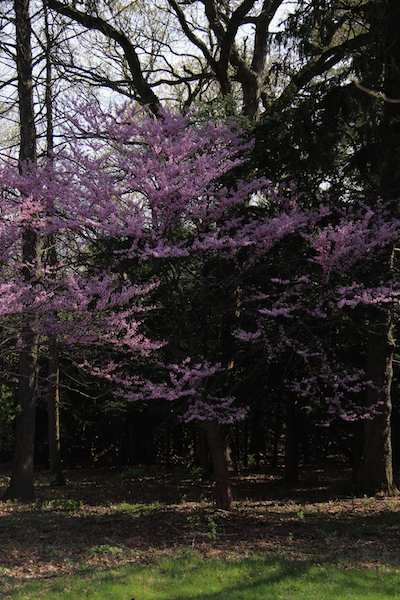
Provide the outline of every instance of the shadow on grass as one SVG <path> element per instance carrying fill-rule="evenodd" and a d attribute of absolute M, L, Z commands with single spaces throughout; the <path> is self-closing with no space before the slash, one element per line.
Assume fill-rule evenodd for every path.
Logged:
<path fill-rule="evenodd" d="M 321 566 L 302 561 L 273 561 L 255 557 L 239 561 L 203 560 L 197 555 L 187 553 L 146 567 L 140 566 L 125 567 L 117 572 L 94 572 L 90 578 L 80 578 L 68 579 L 67 592 L 61 580 L 48 586 L 39 593 L 38 584 L 24 587 L 14 595 L 10 595 L 10 599 L 29 599 L 43 598 L 47 600 L 71 600 L 76 598 L 126 600 L 133 597 L 137 600 L 282 600 L 362 600 L 366 599 L 385 600 L 398 597 L 400 576 L 398 572 L 378 570 L 348 570 L 331 565 Z"/>

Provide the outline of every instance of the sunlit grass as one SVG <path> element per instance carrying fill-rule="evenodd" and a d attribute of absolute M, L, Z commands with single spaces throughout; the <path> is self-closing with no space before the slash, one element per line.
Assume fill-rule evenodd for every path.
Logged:
<path fill-rule="evenodd" d="M 113 511 L 118 512 L 133 514 L 138 516 L 155 511 L 160 510 L 163 506 L 158 502 L 151 503 L 147 504 L 139 503 L 135 503 L 121 502 L 123 503 L 113 504 L 111 507 Z"/>
<path fill-rule="evenodd" d="M 332 565 L 326 566 L 280 560 L 273 561 L 255 557 L 236 561 L 229 561 L 217 559 L 204 559 L 194 554 L 181 554 L 150 566 L 134 565 L 105 572 L 95 572 L 81 576 L 76 576 L 26 585 L 7 597 L 13 600 L 75 600 L 79 599 L 102 600 L 281 600 L 382 600 L 400 597 L 400 571 L 393 569 L 350 569 Z"/>

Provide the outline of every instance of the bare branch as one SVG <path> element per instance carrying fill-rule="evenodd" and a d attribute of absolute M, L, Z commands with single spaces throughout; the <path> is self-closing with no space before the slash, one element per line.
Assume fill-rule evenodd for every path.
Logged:
<path fill-rule="evenodd" d="M 94 16 L 75 9 L 73 6 L 64 4 L 58 0 L 48 0 L 48 7 L 78 23 L 87 29 L 99 31 L 108 38 L 113 40 L 119 45 L 123 52 L 129 67 L 132 78 L 132 83 L 142 104 L 149 107 L 152 112 L 157 115 L 161 107 L 160 100 L 144 77 L 138 55 L 134 46 L 125 34 L 115 28 L 109 23 L 98 16 Z"/>

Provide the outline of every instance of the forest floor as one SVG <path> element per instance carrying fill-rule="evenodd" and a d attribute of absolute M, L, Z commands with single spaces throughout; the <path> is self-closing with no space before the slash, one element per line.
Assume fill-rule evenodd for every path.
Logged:
<path fill-rule="evenodd" d="M 47 484 L 46 473 L 39 473 L 37 483 L 37 502 L 29 504 L 0 502 L 0 597 L 28 580 L 84 573 L 92 570 L 120 567 L 134 563 L 144 565 L 190 550 L 208 558 L 242 559 L 256 555 L 268 560 L 280 559 L 322 565 L 340 564 L 346 567 L 386 568 L 391 571 L 400 568 L 400 498 L 386 499 L 356 497 L 350 493 L 343 478 L 349 474 L 333 472 L 328 475 L 316 469 L 304 472 L 302 483 L 294 487 L 283 486 L 279 474 L 254 474 L 232 478 L 236 502 L 230 513 L 213 508 L 211 484 L 187 473 L 168 473 L 158 469 L 132 468 L 123 469 L 79 469 L 67 471 L 68 486 L 54 489 Z M 9 479 L 6 473 L 0 474 L 0 495 Z"/>

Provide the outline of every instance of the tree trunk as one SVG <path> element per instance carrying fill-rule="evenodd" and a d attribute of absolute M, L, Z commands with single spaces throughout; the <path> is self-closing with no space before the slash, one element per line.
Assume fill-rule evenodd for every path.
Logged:
<path fill-rule="evenodd" d="M 249 430 L 247 420 L 244 424 L 243 429 L 243 466 L 246 470 L 248 468 L 249 460 Z"/>
<path fill-rule="evenodd" d="M 220 425 L 214 422 L 207 422 L 204 426 L 210 451 L 214 474 L 215 482 L 215 500 L 217 508 L 226 510 L 230 510 L 232 506 L 232 495 L 229 477 L 226 442 Z"/>
<path fill-rule="evenodd" d="M 362 463 L 364 444 L 365 432 L 365 428 L 363 422 L 354 422 L 353 432 L 350 450 L 350 462 L 352 470 L 352 480 L 353 484 L 357 485 L 360 473 L 360 466 Z"/>
<path fill-rule="evenodd" d="M 60 375 L 57 336 L 52 334 L 49 338 L 49 352 L 48 365 L 49 369 L 47 405 L 48 417 L 48 436 L 50 479 L 51 485 L 56 486 L 65 485 L 66 481 L 62 469 L 60 423 L 60 400 L 59 383 Z M 45 49 L 46 61 L 45 103 L 46 113 L 46 141 L 47 145 L 46 152 L 49 161 L 53 161 L 54 149 L 53 99 L 52 60 L 52 53 L 53 41 L 50 34 L 47 4 L 44 1 L 44 12 L 46 47 Z M 46 261 L 52 267 L 56 267 L 58 260 L 55 235 L 48 235 L 46 241 Z M 53 208 L 49 207 L 50 216 L 52 216 Z"/>
<path fill-rule="evenodd" d="M 235 427 L 232 431 L 230 438 L 229 450 L 230 460 L 233 471 L 236 476 L 239 474 L 239 470 L 241 451 L 241 432 L 237 423 Z"/>
<path fill-rule="evenodd" d="M 57 343 L 54 337 L 50 340 L 49 347 L 49 385 L 47 406 L 48 416 L 48 437 L 49 451 L 50 481 L 52 486 L 60 486 L 65 485 L 66 481 L 63 473 L 61 455 L 60 413 L 59 384 L 59 367 Z"/>
<path fill-rule="evenodd" d="M 194 431 L 194 456 L 196 464 L 202 471 L 205 476 L 209 476 L 212 471 L 212 466 L 210 461 L 210 457 L 206 434 L 203 428 L 197 425 Z"/>
<path fill-rule="evenodd" d="M 273 469 L 277 469 L 279 465 L 279 461 L 280 443 L 282 432 L 282 420 L 281 416 L 279 412 L 277 412 L 275 418 L 273 433 L 273 445 L 271 461 L 271 466 Z"/>
<path fill-rule="evenodd" d="M 393 372 L 393 357 L 395 348 L 394 325 L 391 308 L 372 311 L 368 341 L 368 378 L 375 385 L 369 392 L 370 400 L 382 402 L 382 413 L 366 424 L 364 453 L 358 482 L 368 491 L 379 492 L 389 495 L 398 494 L 397 489 L 393 481 L 391 434 L 391 388 Z M 375 9 L 371 14 L 371 30 L 374 34 L 377 47 L 377 59 L 384 69 L 384 88 L 385 98 L 382 125 L 381 124 L 379 162 L 375 166 L 380 186 L 379 195 L 385 200 L 389 210 L 398 218 L 399 214 L 400 184 L 400 89 L 400 4 L 398 0 L 385 0 L 376 3 Z M 388 257 L 386 267 L 381 263 L 377 264 L 375 278 L 379 283 L 385 275 L 389 278 L 393 273 L 394 248 L 388 250 Z"/>
<path fill-rule="evenodd" d="M 17 388 L 17 397 L 19 408 L 16 430 L 16 440 L 13 471 L 9 487 L 6 492 L 6 498 L 28 501 L 34 497 L 34 458 L 35 412 L 38 359 L 38 338 L 34 318 L 25 314 L 20 337 L 21 348 L 19 362 L 19 382 Z M 16 59 L 18 82 L 20 136 L 19 169 L 21 173 L 36 163 L 36 132 L 34 119 L 31 40 L 31 26 L 29 8 L 29 0 L 14 0 L 16 39 Z M 34 231 L 26 228 L 22 241 L 22 256 L 24 264 L 22 275 L 26 281 L 30 281 L 37 275 L 40 264 L 40 240 Z"/>
<path fill-rule="evenodd" d="M 393 480 L 391 434 L 391 414 L 392 410 L 391 393 L 393 370 L 392 364 L 395 347 L 394 338 L 394 326 L 391 311 L 385 311 L 386 321 L 377 323 L 369 333 L 368 346 L 368 376 L 372 383 L 368 393 L 368 399 L 371 404 L 381 403 L 381 412 L 374 418 L 366 423 L 363 457 L 360 469 L 358 481 L 364 491 L 371 493 L 381 493 L 385 495 L 392 496 L 398 493 Z"/>
<path fill-rule="evenodd" d="M 265 455 L 266 443 L 266 435 L 265 431 L 263 414 L 260 406 L 259 405 L 259 398 L 257 401 L 250 424 L 251 431 L 250 446 L 250 452 L 254 457 L 255 467 L 257 471 L 260 469 L 262 457 Z"/>
<path fill-rule="evenodd" d="M 298 482 L 299 478 L 299 441 L 298 430 L 299 422 L 295 404 L 290 398 L 287 403 L 286 412 L 286 432 L 285 455 L 285 481 L 289 484 L 294 484 Z"/>
<path fill-rule="evenodd" d="M 37 336 L 27 322 L 21 334 L 21 342 L 23 346 L 20 357 L 19 372 L 19 381 L 17 389 L 18 413 L 16 424 L 16 435 L 13 470 L 10 484 L 5 495 L 6 499 L 29 501 L 34 498 L 34 449 L 35 427 L 36 398 L 37 364 Z"/>

